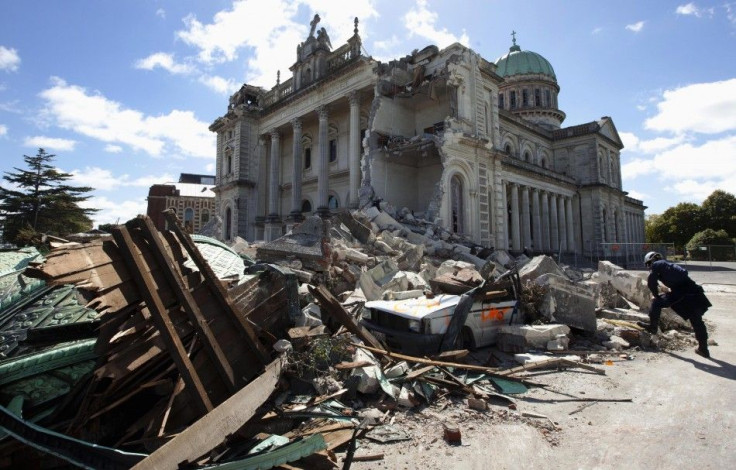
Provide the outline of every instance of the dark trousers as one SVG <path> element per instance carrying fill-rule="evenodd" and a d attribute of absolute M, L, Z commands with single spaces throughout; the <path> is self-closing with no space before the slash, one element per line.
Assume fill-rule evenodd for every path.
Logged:
<path fill-rule="evenodd" d="M 707 330 L 703 320 L 703 315 L 699 312 L 688 311 L 682 312 L 683 309 L 678 307 L 684 307 L 681 303 L 685 298 L 685 294 L 674 291 L 673 292 L 662 294 L 654 298 L 651 304 L 649 314 L 651 325 L 658 325 L 662 308 L 672 307 L 676 313 L 685 319 L 689 320 L 693 329 L 701 351 L 708 351 L 708 347 L 707 343 L 708 337 Z"/>

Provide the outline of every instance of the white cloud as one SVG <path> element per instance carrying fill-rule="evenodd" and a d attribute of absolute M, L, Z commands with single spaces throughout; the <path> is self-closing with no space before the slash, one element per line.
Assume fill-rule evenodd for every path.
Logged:
<path fill-rule="evenodd" d="M 639 33 L 643 28 L 645 24 L 645 21 L 641 21 L 628 25 L 624 28 L 635 33 Z"/>
<path fill-rule="evenodd" d="M 602 27 L 597 27 L 592 30 L 591 34 L 595 35 L 600 33 L 604 30 L 603 29 Z"/>
<path fill-rule="evenodd" d="M 13 72 L 18 70 L 21 60 L 16 50 L 12 48 L 8 48 L 4 46 L 0 45 L 0 70 L 4 70 Z"/>
<path fill-rule="evenodd" d="M 43 148 L 48 150 L 61 151 L 73 151 L 77 142 L 73 140 L 60 138 L 55 138 L 43 136 L 36 136 L 32 137 L 25 137 L 23 145 L 27 147 L 37 148 Z"/>
<path fill-rule="evenodd" d="M 278 0 L 266 2 L 255 0 L 236 0 L 230 10 L 224 10 L 215 14 L 211 23 L 205 24 L 192 15 L 184 19 L 186 29 L 177 32 L 177 37 L 189 45 L 198 49 L 197 59 L 206 64 L 234 61 L 242 49 L 250 49 L 245 81 L 251 84 L 271 88 L 275 83 L 277 70 L 282 70 L 282 77 L 288 74 L 288 67 L 295 63 L 295 46 L 305 40 L 309 32 L 309 23 L 295 23 L 299 7 L 307 6 L 310 12 L 318 12 L 322 18 L 317 28 L 325 27 L 329 34 L 333 48 L 337 48 L 353 34 L 353 20 L 356 16 L 362 20 L 377 16 L 372 0 L 362 0 L 353 2 L 314 0 Z"/>
<path fill-rule="evenodd" d="M 7 126 L 3 125 L 0 124 L 0 136 L 4 136 L 7 135 L 7 130 L 8 132 Z"/>
<path fill-rule="evenodd" d="M 440 48 L 447 47 L 453 43 L 458 42 L 464 45 L 469 45 L 469 38 L 465 31 L 458 37 L 451 33 L 445 28 L 437 29 L 436 23 L 438 18 L 438 14 L 428 9 L 427 0 L 416 0 L 415 7 L 409 10 L 404 17 L 405 24 L 410 36 L 417 35 L 426 38 L 433 42 Z"/>
<path fill-rule="evenodd" d="M 663 99 L 657 104 L 658 114 L 645 121 L 645 128 L 651 130 L 678 133 L 692 132 L 707 134 L 715 134 L 736 129 L 736 78 L 728 80 L 708 83 L 693 84 L 672 90 L 668 90 L 663 93 Z"/>
<path fill-rule="evenodd" d="M 626 181 L 633 179 L 639 176 L 651 174 L 655 171 L 655 166 L 653 160 L 640 159 L 636 159 L 621 165 L 622 179 Z"/>
<path fill-rule="evenodd" d="M 628 151 L 632 152 L 648 154 L 654 154 L 668 149 L 677 146 L 685 141 L 685 135 L 679 135 L 670 138 L 664 137 L 658 137 L 648 140 L 640 140 L 635 134 L 623 132 L 618 135 L 620 135 L 624 144 L 624 152 Z"/>
<path fill-rule="evenodd" d="M 168 182 L 175 181 L 174 177 L 170 174 L 154 175 L 144 176 L 133 179 L 127 174 L 118 175 L 114 174 L 108 169 L 97 167 L 86 167 L 83 169 L 75 169 L 69 172 L 72 176 L 71 181 L 76 185 L 89 186 L 101 191 L 107 191 L 116 190 L 123 187 L 142 187 L 147 188 L 155 184 L 160 184 Z"/>
<path fill-rule="evenodd" d="M 147 209 L 147 203 L 144 198 L 140 200 L 113 201 L 105 197 L 93 197 L 79 204 L 83 207 L 99 209 L 100 210 L 91 216 L 94 226 L 96 227 L 102 224 L 118 224 L 123 223 L 134 218 L 140 214 L 145 214 Z"/>
<path fill-rule="evenodd" d="M 166 115 L 147 116 L 138 111 L 126 108 L 120 103 L 110 100 L 98 93 L 92 93 L 81 87 L 68 84 L 61 79 L 54 77 L 52 87 L 40 93 L 40 97 L 47 101 L 42 116 L 58 126 L 110 144 L 124 144 L 155 157 L 166 155 L 175 158 L 185 156 L 208 158 L 215 158 L 215 137 L 208 129 L 208 123 L 197 120 L 192 111 L 173 110 Z"/>
<path fill-rule="evenodd" d="M 229 95 L 238 90 L 242 85 L 231 79 L 226 79 L 219 76 L 208 76 L 204 75 L 199 78 L 199 81 L 217 93 L 225 95 Z"/>
<path fill-rule="evenodd" d="M 160 8 L 156 10 L 155 15 L 163 19 L 167 18 L 166 17 L 166 13 L 164 9 L 162 8 Z"/>
<path fill-rule="evenodd" d="M 173 56 L 170 54 L 162 52 L 158 52 L 150 55 L 143 59 L 138 60 L 135 65 L 136 69 L 152 70 L 157 67 L 160 67 L 168 71 L 173 74 L 185 74 L 190 73 L 194 70 L 191 66 L 184 64 L 176 63 Z"/>
<path fill-rule="evenodd" d="M 687 16 L 694 16 L 699 18 L 705 16 L 712 17 L 714 13 L 714 8 L 700 8 L 692 2 L 687 4 L 678 6 L 675 11 L 675 13 L 680 15 Z"/>
<path fill-rule="evenodd" d="M 110 153 L 120 153 L 124 150 L 121 146 L 109 144 L 105 146 L 104 151 Z"/>
<path fill-rule="evenodd" d="M 205 166 L 205 170 L 207 173 L 208 174 L 214 174 L 214 173 L 216 170 L 216 164 L 214 163 L 210 163 Z"/>

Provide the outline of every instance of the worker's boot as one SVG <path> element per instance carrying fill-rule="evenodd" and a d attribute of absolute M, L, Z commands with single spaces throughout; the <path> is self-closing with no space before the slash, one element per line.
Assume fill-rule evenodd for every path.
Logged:
<path fill-rule="evenodd" d="M 702 349 L 699 347 L 695 349 L 695 353 L 705 358 L 710 358 L 710 355 L 708 349 Z"/>
<path fill-rule="evenodd" d="M 651 334 L 655 336 L 658 332 L 658 326 L 650 323 L 649 322 L 637 321 L 637 325 L 643 328 Z"/>

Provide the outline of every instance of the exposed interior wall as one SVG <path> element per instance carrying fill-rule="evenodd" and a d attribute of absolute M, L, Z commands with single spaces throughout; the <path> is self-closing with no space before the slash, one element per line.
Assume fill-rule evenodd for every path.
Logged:
<path fill-rule="evenodd" d="M 442 166 L 439 156 L 434 152 L 429 152 L 426 157 L 413 158 L 389 156 L 382 152 L 372 158 L 372 185 L 376 195 L 398 208 L 406 207 L 416 212 L 426 213 L 430 200 L 434 197 L 436 187 L 442 176 Z"/>

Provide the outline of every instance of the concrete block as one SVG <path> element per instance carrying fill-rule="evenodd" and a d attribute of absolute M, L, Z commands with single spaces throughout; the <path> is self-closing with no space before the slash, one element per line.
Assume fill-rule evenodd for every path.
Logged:
<path fill-rule="evenodd" d="M 567 278 L 550 274 L 546 274 L 537 278 L 536 282 L 542 285 L 546 285 L 548 289 L 542 302 L 540 309 L 544 316 L 554 321 L 592 333 L 596 331 L 596 301 L 592 293 L 585 286 L 571 282 Z"/>
<path fill-rule="evenodd" d="M 519 274 L 522 284 L 529 280 L 534 280 L 545 274 L 552 274 L 563 277 L 566 277 L 563 271 L 551 257 L 545 255 L 541 255 L 533 258 L 519 270 Z"/>
<path fill-rule="evenodd" d="M 419 271 L 424 254 L 424 245 L 412 245 L 406 244 L 407 248 L 403 252 L 398 258 L 397 261 L 399 268 L 405 271 Z"/>
<path fill-rule="evenodd" d="M 648 310 L 650 304 L 651 294 L 646 284 L 646 273 L 627 271 L 616 265 L 608 261 L 599 261 L 598 265 L 597 280 L 610 283 L 622 296 L 636 304 L 643 310 Z"/>
<path fill-rule="evenodd" d="M 503 266 L 509 265 L 513 260 L 505 250 L 495 250 L 490 256 L 490 260 L 494 261 Z"/>
<path fill-rule="evenodd" d="M 547 325 L 506 325 L 501 327 L 498 333 L 497 346 L 501 351 L 508 352 L 522 352 L 531 349 L 546 349 L 548 342 L 557 339 L 561 335 L 566 336 L 571 332 L 568 326 L 560 324 L 549 324 Z"/>
<path fill-rule="evenodd" d="M 374 206 L 371 205 L 364 208 L 362 210 L 363 215 L 369 219 L 371 221 L 373 221 L 381 212 L 379 209 Z"/>
<path fill-rule="evenodd" d="M 384 289 L 383 285 L 388 283 L 399 270 L 395 260 L 389 259 L 362 273 L 358 282 L 359 286 L 363 292 L 367 300 L 381 300 Z M 407 284 L 408 287 L 408 279 Z"/>

